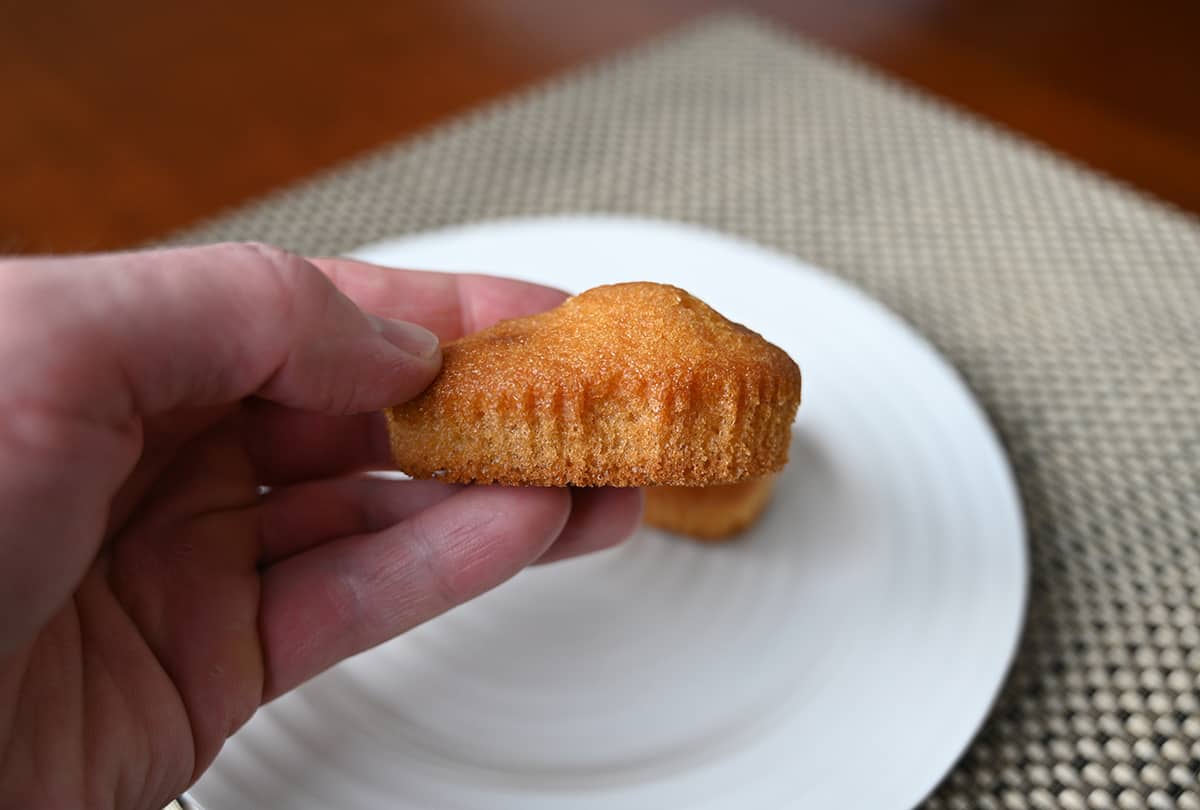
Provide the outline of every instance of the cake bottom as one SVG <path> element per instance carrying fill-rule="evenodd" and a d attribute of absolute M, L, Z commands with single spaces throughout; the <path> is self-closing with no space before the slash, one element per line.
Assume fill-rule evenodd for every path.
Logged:
<path fill-rule="evenodd" d="M 769 474 L 733 484 L 695 487 L 651 487 L 646 489 L 645 524 L 703 541 L 722 541 L 730 538 L 755 522 L 765 509 L 773 491 L 775 475 Z"/>

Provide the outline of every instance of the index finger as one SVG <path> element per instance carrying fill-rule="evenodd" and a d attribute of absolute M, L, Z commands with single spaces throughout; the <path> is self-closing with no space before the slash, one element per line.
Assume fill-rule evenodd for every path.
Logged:
<path fill-rule="evenodd" d="M 443 341 L 453 340 L 490 326 L 498 321 L 534 314 L 556 306 L 568 296 L 565 292 L 541 285 L 516 280 L 477 274 L 460 274 L 388 268 L 345 258 L 310 259 L 341 291 L 361 308 L 376 315 L 417 323 L 434 332 Z"/>

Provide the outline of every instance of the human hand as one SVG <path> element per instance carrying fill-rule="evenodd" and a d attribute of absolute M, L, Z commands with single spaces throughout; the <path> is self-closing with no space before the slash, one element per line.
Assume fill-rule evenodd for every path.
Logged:
<path fill-rule="evenodd" d="M 345 260 L 305 260 L 262 245 L 225 245 L 190 249 L 0 263 L 0 765 L 0 807 L 160 808 L 202 774 L 224 742 L 261 705 L 348 656 L 378 644 L 501 583 L 526 565 L 609 546 L 631 533 L 640 516 L 637 491 L 472 487 L 380 480 L 359 473 L 390 464 L 379 408 L 416 396 L 437 374 L 441 355 L 430 335 L 400 321 L 418 321 L 444 340 L 559 303 L 562 293 L 510 280 L 386 270 Z"/>

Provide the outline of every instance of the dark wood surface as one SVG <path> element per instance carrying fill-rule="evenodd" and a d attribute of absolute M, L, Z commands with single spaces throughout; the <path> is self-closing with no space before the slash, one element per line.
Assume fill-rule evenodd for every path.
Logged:
<path fill-rule="evenodd" d="M 1138 3 L 1125 0 L 607 0 L 347 0 L 333 4 L 284 0 L 165 3 L 154 0 L 0 0 L 0 252 L 95 250 L 136 244 L 386 142 L 414 133 L 466 108 L 665 31 L 711 10 L 734 7 L 749 10 L 986 116 L 1195 213 L 1200 207 L 1200 4 L 1187 0 Z"/>

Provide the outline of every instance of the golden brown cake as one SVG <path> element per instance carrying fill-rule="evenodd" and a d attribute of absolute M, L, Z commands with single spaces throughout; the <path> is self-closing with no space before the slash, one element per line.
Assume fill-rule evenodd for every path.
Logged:
<path fill-rule="evenodd" d="M 800 370 L 787 354 L 751 330 L 731 322 L 683 290 L 668 285 L 640 282 L 597 287 L 574 297 L 551 311 L 504 322 L 443 346 L 443 371 L 420 397 L 387 410 L 392 451 L 398 468 L 415 477 L 448 481 L 549 486 L 594 486 L 705 485 L 732 483 L 778 470 L 786 463 L 791 427 L 801 396 Z"/>
<path fill-rule="evenodd" d="M 646 490 L 645 524 L 700 540 L 712 542 L 729 539 L 755 522 L 765 509 L 772 494 L 775 475 L 767 475 L 733 484 L 699 487 L 651 487 Z"/>

